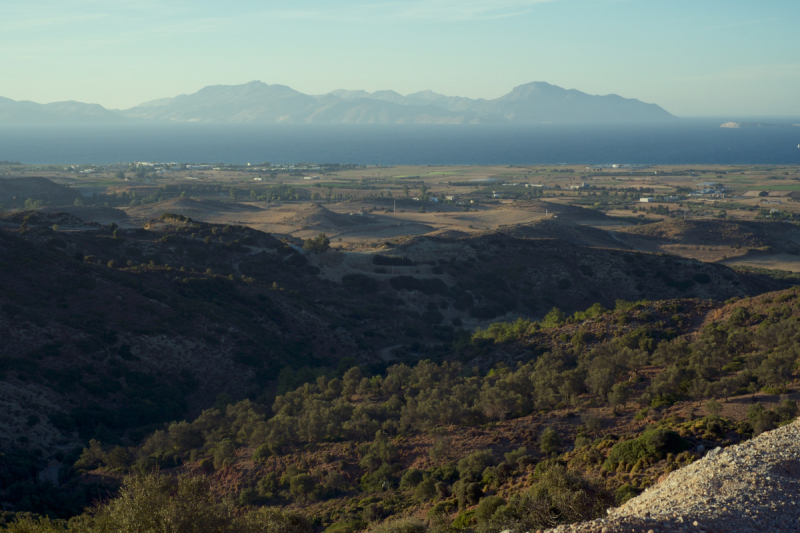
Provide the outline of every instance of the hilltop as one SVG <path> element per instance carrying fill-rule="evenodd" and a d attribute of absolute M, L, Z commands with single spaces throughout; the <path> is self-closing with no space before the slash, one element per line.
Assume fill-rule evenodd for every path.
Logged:
<path fill-rule="evenodd" d="M 48 204 L 65 205 L 73 205 L 76 199 L 81 198 L 80 192 L 42 177 L 20 177 L 16 178 L 0 178 L 0 204 L 5 209 L 11 209 L 16 202 L 17 209 L 25 207 L 26 200 L 31 199 L 40 206 Z M 39 206 L 34 205 L 27 208 L 34 208 Z"/>

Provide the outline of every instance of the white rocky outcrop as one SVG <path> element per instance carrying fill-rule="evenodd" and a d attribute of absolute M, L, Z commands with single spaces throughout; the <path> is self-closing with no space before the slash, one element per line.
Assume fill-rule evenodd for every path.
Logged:
<path fill-rule="evenodd" d="M 550 533 L 580 532 L 591 533 L 646 532 L 659 533 L 671 532 L 780 533 L 800 532 L 800 420 L 763 434 L 739 445 L 711 450 L 701 459 L 672 473 L 660 483 L 618 508 L 609 510 L 608 518 L 546 530 Z"/>

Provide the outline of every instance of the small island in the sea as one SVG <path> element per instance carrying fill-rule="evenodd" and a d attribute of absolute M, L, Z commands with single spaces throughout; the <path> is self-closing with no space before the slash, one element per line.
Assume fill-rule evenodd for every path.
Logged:
<path fill-rule="evenodd" d="M 719 127 L 724 128 L 729 128 L 733 129 L 744 128 L 750 128 L 773 127 L 785 127 L 800 126 L 800 124 L 779 124 L 769 123 L 747 122 L 726 122 Z"/>

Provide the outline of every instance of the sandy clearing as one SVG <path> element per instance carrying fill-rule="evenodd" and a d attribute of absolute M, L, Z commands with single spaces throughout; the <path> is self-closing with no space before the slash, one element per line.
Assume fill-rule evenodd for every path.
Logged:
<path fill-rule="evenodd" d="M 800 272 L 800 256 L 787 254 L 777 254 L 773 255 L 756 256 L 737 258 L 721 261 L 721 263 L 727 266 L 743 266 L 783 270 L 795 272 Z"/>

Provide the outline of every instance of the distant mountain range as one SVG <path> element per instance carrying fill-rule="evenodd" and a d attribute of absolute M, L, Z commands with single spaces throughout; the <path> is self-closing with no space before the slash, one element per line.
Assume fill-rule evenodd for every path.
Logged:
<path fill-rule="evenodd" d="M 16 101 L 0 97 L 0 124 L 58 124 L 81 123 L 112 123 L 127 122 L 128 120 L 118 112 L 108 110 L 98 104 L 87 104 L 71 101 L 42 104 L 26 101 Z"/>
<path fill-rule="evenodd" d="M 222 85 L 206 87 L 193 94 L 154 100 L 126 110 L 108 110 L 99 105 L 68 102 L 44 104 L 0 98 L 0 124 L 159 122 L 256 123 L 381 123 L 431 123 L 454 124 L 499 123 L 653 122 L 676 120 L 674 116 L 657 105 L 613 95 L 591 95 L 572 89 L 568 90 L 543 82 L 535 82 L 519 86 L 500 98 L 490 100 L 445 96 L 428 90 L 404 96 L 391 90 L 374 92 L 338 90 L 322 95 L 307 95 L 285 86 L 254 81 L 246 84 L 230 86 Z"/>

